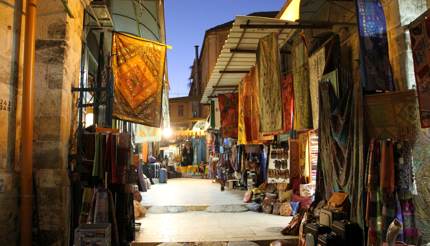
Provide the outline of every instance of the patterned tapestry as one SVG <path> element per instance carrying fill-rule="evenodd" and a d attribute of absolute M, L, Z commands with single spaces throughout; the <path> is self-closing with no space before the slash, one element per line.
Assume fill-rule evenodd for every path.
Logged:
<path fill-rule="evenodd" d="M 222 94 L 218 95 L 219 104 L 221 116 L 221 135 L 225 138 L 232 138 L 237 139 L 238 135 L 238 93 L 229 93 L 227 94 Z"/>
<path fill-rule="evenodd" d="M 371 138 L 388 138 L 410 140 L 414 140 L 416 134 L 417 116 L 417 107 L 415 91 L 411 90 L 412 91 L 400 92 L 395 92 L 371 95 L 365 96 L 365 112 L 367 136 Z"/>
<path fill-rule="evenodd" d="M 306 65 L 293 69 L 294 85 L 294 101 L 296 106 L 294 108 L 294 129 L 299 130 L 307 129 L 311 129 L 313 124 L 312 119 L 312 114 L 310 94 L 310 89 L 308 68 L 307 63 Z"/>
<path fill-rule="evenodd" d="M 318 90 L 319 90 L 318 84 L 322 77 L 324 72 L 326 55 L 325 54 L 325 47 L 323 47 L 309 57 L 309 73 L 310 89 L 310 93 L 312 110 L 313 128 L 316 129 L 318 128 L 318 118 L 319 112 L 318 108 L 319 98 L 319 94 Z"/>
<path fill-rule="evenodd" d="M 386 22 L 383 7 L 379 0 L 357 0 L 356 3 L 360 41 L 360 47 L 361 73 L 364 90 L 369 91 L 381 90 L 386 91 L 394 91 L 394 86 L 388 52 L 388 42 L 386 30 Z"/>
<path fill-rule="evenodd" d="M 112 55 L 112 66 L 114 77 L 114 99 L 113 116 L 119 119 L 154 127 L 160 127 L 162 115 L 162 91 L 165 68 L 166 46 L 126 34 L 113 32 Z"/>
<path fill-rule="evenodd" d="M 257 51 L 257 67 L 259 95 L 260 132 L 264 134 L 267 133 L 276 133 L 282 131 L 283 126 L 282 117 L 281 89 L 280 68 L 280 59 L 278 43 L 278 38 L 276 34 L 272 33 L 259 40 Z"/>
<path fill-rule="evenodd" d="M 426 15 L 413 23 L 410 28 L 410 33 L 413 55 L 415 70 L 416 83 L 418 98 L 421 122 L 421 128 L 430 128 L 430 48 L 430 21 L 429 14 Z"/>
<path fill-rule="evenodd" d="M 282 94 L 283 114 L 284 128 L 282 129 L 286 132 L 291 131 L 293 126 L 294 101 L 293 77 L 293 76 L 294 75 L 290 74 L 289 73 L 282 81 Z"/>

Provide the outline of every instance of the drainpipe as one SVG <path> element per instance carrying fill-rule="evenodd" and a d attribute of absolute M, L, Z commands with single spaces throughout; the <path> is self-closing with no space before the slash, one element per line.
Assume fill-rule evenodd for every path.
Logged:
<path fill-rule="evenodd" d="M 28 246 L 32 245 L 32 209 L 33 161 L 32 157 L 33 149 L 33 96 L 35 49 L 36 18 L 37 6 L 36 7 L 37 0 L 27 0 L 26 8 L 25 25 L 24 53 L 23 88 L 22 125 L 22 140 L 23 156 L 21 168 L 20 183 L 21 188 L 20 205 L 20 240 L 21 246 Z"/>

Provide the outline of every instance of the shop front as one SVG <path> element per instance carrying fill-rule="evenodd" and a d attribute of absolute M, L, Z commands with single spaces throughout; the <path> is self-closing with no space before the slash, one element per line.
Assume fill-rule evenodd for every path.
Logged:
<path fill-rule="evenodd" d="M 424 24 L 424 17 L 411 25 L 411 31 L 418 90 L 406 90 L 392 77 L 399 72 L 391 69 L 389 40 L 383 6 L 377 1 L 365 1 L 334 3 L 327 1 L 317 6 L 316 1 L 290 1 L 278 16 L 280 19 L 236 16 L 201 101 L 211 104 L 211 136 L 208 142 L 210 170 L 223 186 L 247 190 L 244 200 L 251 210 L 294 217 L 293 222 L 284 229 L 283 234 L 298 235 L 304 246 L 309 234 L 315 241 L 343 240 L 341 245 L 381 245 L 391 240 L 417 245 L 421 241 L 428 241 L 428 215 L 424 212 L 423 201 L 428 200 L 426 190 L 422 188 L 427 179 L 419 170 L 426 170 L 423 165 L 429 157 L 422 152 L 428 149 L 426 98 L 425 73 L 421 68 L 425 68 L 424 54 L 417 44 L 423 42 Z M 341 238 L 346 227 L 353 236 Z M 393 227 L 399 230 L 395 235 Z"/>

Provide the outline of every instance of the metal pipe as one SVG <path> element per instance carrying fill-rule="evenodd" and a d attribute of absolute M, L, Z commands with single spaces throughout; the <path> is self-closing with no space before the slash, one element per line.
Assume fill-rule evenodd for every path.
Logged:
<path fill-rule="evenodd" d="M 23 91 L 22 122 L 22 140 L 23 156 L 21 168 L 20 183 L 21 187 L 20 206 L 20 244 L 23 246 L 28 246 L 32 245 L 32 203 L 33 168 L 33 162 L 32 158 L 33 148 L 33 109 L 34 79 L 35 45 L 37 9 L 37 0 L 27 0 L 26 11 L 24 49 Z"/>

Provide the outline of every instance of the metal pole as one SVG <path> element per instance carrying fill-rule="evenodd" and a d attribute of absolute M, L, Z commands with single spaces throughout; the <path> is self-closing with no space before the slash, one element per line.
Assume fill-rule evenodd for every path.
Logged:
<path fill-rule="evenodd" d="M 100 34 L 99 47 L 98 60 L 97 79 L 96 77 L 95 87 L 94 100 L 93 98 L 94 104 L 93 116 L 94 118 L 94 125 L 98 126 L 99 124 L 99 107 L 101 103 L 101 93 L 99 89 L 102 87 L 102 72 L 104 68 L 104 32 L 103 30 Z"/>
<path fill-rule="evenodd" d="M 23 75 L 24 79 L 23 84 L 23 97 L 22 120 L 22 140 L 23 156 L 21 168 L 20 183 L 21 187 L 20 206 L 20 242 L 22 246 L 28 246 L 32 245 L 32 208 L 33 162 L 32 158 L 33 148 L 33 100 L 35 48 L 36 18 L 37 8 L 36 4 L 38 0 L 27 0 L 25 23 L 24 56 L 24 66 Z"/>

